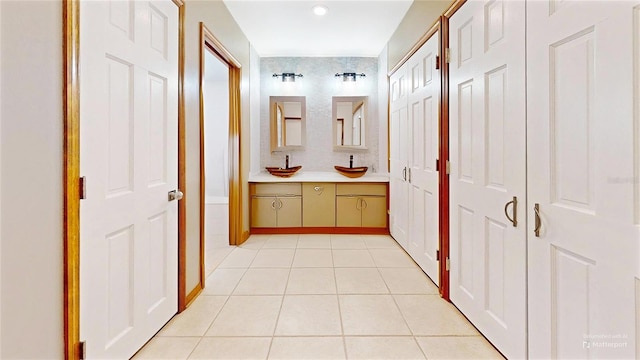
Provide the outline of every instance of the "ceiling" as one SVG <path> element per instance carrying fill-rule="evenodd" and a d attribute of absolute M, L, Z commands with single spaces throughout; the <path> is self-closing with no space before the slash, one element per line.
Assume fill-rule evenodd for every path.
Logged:
<path fill-rule="evenodd" d="M 226 6 L 259 55 L 263 57 L 374 57 L 378 56 L 412 4 L 413 0 L 387 0 L 383 1 L 355 0 L 296 0 L 282 1 L 260 0 L 223 0 Z M 325 16 L 316 16 L 311 9 L 316 5 L 323 5 L 329 9 Z"/>

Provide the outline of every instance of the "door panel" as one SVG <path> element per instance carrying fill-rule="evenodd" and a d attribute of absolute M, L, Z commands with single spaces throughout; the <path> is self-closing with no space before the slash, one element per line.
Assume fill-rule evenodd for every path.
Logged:
<path fill-rule="evenodd" d="M 101 1 L 83 2 L 80 7 L 81 125 L 81 174 L 87 178 L 86 199 L 81 202 L 80 230 L 81 252 L 81 314 L 81 338 L 87 342 L 87 353 L 90 358 L 129 358 L 163 326 L 177 311 L 177 201 L 168 202 L 168 192 L 177 188 L 178 8 L 171 0 L 149 2 L 127 1 Z"/>
<path fill-rule="evenodd" d="M 390 207 L 389 226 L 391 235 L 403 248 L 408 249 L 409 213 L 408 201 L 409 197 L 409 187 L 407 181 L 407 165 L 409 136 L 408 131 L 407 86 L 407 68 L 406 63 L 392 75 L 390 79 L 390 151 Z"/>
<path fill-rule="evenodd" d="M 524 358 L 526 353 L 526 228 L 523 219 L 514 225 L 508 218 L 524 210 L 526 182 L 525 113 L 525 9 L 523 1 L 491 1 L 467 1 L 450 19 L 450 131 L 449 135 L 451 167 L 450 182 L 450 262 L 450 299 L 487 338 L 508 358 Z M 515 197 L 519 200 L 518 204 L 510 203 Z"/>
<path fill-rule="evenodd" d="M 252 198 L 251 215 L 251 227 L 276 227 L 277 224 L 276 219 L 277 214 L 276 210 L 277 206 L 277 201 L 275 197 L 267 196 L 255 196 Z"/>
<path fill-rule="evenodd" d="M 431 37 L 407 62 L 407 67 L 411 75 L 411 84 L 408 96 L 408 122 L 409 128 L 408 163 L 409 167 L 408 180 L 409 191 L 408 204 L 410 212 L 409 221 L 408 252 L 433 281 L 437 285 L 439 281 L 438 261 L 436 253 L 439 248 L 439 218 L 438 173 L 435 166 L 438 152 L 439 107 L 440 95 L 440 71 L 436 69 L 436 59 L 439 47 L 439 33 L 435 32 Z"/>
<path fill-rule="evenodd" d="M 336 185 L 332 183 L 302 183 L 303 197 L 302 195 L 303 203 L 302 205 L 303 227 L 335 227 L 335 203 Z"/>
<path fill-rule="evenodd" d="M 336 226 L 341 227 L 361 227 L 362 223 L 361 217 L 360 202 L 360 198 L 353 196 L 336 196 Z"/>
<path fill-rule="evenodd" d="M 280 203 L 277 212 L 277 227 L 302 227 L 302 201 L 301 197 L 279 197 L 275 200 Z"/>
<path fill-rule="evenodd" d="M 531 358 L 564 358 L 609 359 L 636 358 L 636 320 L 630 315 L 636 313 L 636 288 L 640 232 L 634 212 L 637 208 L 638 158 L 638 113 L 634 113 L 633 88 L 638 99 L 638 84 L 631 75 L 638 63 L 638 49 L 633 47 L 640 35 L 637 15 L 640 1 L 597 1 L 599 2 L 527 3 L 527 27 L 538 29 L 527 33 L 527 53 L 539 55 L 528 59 L 527 92 L 538 96 L 528 96 L 528 165 L 529 239 L 528 244 L 529 268 L 529 353 Z M 534 232 L 536 217 L 532 207 L 538 203 L 541 225 L 538 237 Z"/>
<path fill-rule="evenodd" d="M 364 196 L 360 198 L 361 200 L 361 227 L 379 227 L 383 228 L 386 227 L 387 218 L 386 209 L 387 204 L 386 197 L 382 196 Z"/>

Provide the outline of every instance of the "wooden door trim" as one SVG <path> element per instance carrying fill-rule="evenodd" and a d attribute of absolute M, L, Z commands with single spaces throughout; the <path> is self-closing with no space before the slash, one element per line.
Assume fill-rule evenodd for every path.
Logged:
<path fill-rule="evenodd" d="M 80 80 L 79 76 L 80 46 L 80 0 L 63 0 L 63 118 L 64 127 L 63 140 L 63 291 L 63 326 L 64 360 L 75 360 L 80 358 L 80 190 L 79 186 L 80 170 Z M 180 189 L 184 190 L 185 180 L 184 90 L 184 2 L 180 0 L 173 0 L 179 10 L 178 99 L 178 181 Z M 185 224 L 186 207 L 183 199 L 178 205 L 178 240 L 179 244 L 186 239 Z M 178 289 L 185 284 L 180 282 L 185 269 L 179 255 L 178 278 Z M 185 301 L 184 292 L 178 292 L 178 304 Z M 177 252 L 180 254 L 180 245 Z"/>
<path fill-rule="evenodd" d="M 438 157 L 439 189 L 439 260 L 439 291 L 442 298 L 450 302 L 450 274 L 446 266 L 450 251 L 450 215 L 449 192 L 449 174 L 447 174 L 447 163 L 449 160 L 449 64 L 446 60 L 445 55 L 449 45 L 449 20 L 446 16 L 441 16 L 439 21 L 440 27 L 440 49 L 441 91 L 439 129 L 439 153 Z"/>
<path fill-rule="evenodd" d="M 79 0 L 63 0 L 63 72 L 64 76 L 63 89 L 63 120 L 64 124 L 63 145 L 63 182 L 64 186 L 63 215 L 63 286 L 64 298 L 63 307 L 64 327 L 63 331 L 64 341 L 64 358 L 70 360 L 79 358 L 80 352 L 79 346 L 80 342 L 80 296 L 79 292 L 80 274 L 79 217 L 80 205 L 79 183 L 80 173 L 80 124 L 79 111 L 80 107 L 79 74 Z"/>
<path fill-rule="evenodd" d="M 200 22 L 200 48 L 199 87 L 200 155 L 199 169 L 200 173 L 200 208 L 199 238 L 200 248 L 199 257 L 200 267 L 199 282 L 189 295 L 191 301 L 195 298 L 201 289 L 204 289 L 206 280 L 205 265 L 205 160 L 204 137 L 204 95 L 203 91 L 205 55 L 208 50 L 229 67 L 229 153 L 230 160 L 229 201 L 229 237 L 230 245 L 240 245 L 245 239 L 242 233 L 243 216 L 242 209 L 242 193 L 241 164 L 242 160 L 241 147 L 241 95 L 240 91 L 241 73 L 241 64 L 212 33 L 203 22 Z"/>
<path fill-rule="evenodd" d="M 440 234 L 439 245 L 440 249 L 439 266 L 439 275 L 440 287 L 439 291 L 442 298 L 450 302 L 450 273 L 446 268 L 447 260 L 450 256 L 450 178 L 446 171 L 450 153 L 449 144 L 449 64 L 445 58 L 446 51 L 449 49 L 449 20 L 464 4 L 468 0 L 455 0 L 444 12 L 438 21 L 440 25 L 440 39 L 441 79 L 440 123 L 439 134 L 440 143 L 439 150 L 439 167 L 438 169 L 440 178 L 439 193 L 440 221 L 439 219 Z"/>
<path fill-rule="evenodd" d="M 187 194 L 186 175 L 186 133 L 185 110 L 184 80 L 185 74 L 185 5 L 183 0 L 173 0 L 178 7 L 179 14 L 178 31 L 179 36 L 178 51 L 178 188 L 185 194 Z M 186 285 L 186 213 L 188 196 L 185 195 L 178 203 L 178 313 L 182 312 L 187 307 L 187 301 L 185 291 Z"/>

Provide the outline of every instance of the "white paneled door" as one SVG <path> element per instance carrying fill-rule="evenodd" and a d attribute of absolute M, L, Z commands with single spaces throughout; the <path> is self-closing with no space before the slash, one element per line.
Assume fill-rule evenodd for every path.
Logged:
<path fill-rule="evenodd" d="M 529 335 L 530 358 L 629 359 L 636 358 L 636 320 L 635 289 L 638 273 L 639 211 L 640 198 L 638 172 L 640 149 L 638 108 L 640 57 L 640 1 L 533 1 L 527 3 L 528 170 Z M 538 205 L 539 219 L 532 209 Z"/>
<path fill-rule="evenodd" d="M 407 177 L 409 193 L 408 197 L 409 223 L 408 246 L 407 251 L 432 280 L 437 285 L 439 281 L 439 273 L 437 253 L 439 246 L 439 209 L 438 174 L 436 166 L 436 160 L 438 156 L 439 142 L 440 71 L 436 67 L 436 59 L 439 47 L 439 32 L 435 32 L 427 41 L 407 62 L 403 67 L 407 73 L 408 101 L 407 116 L 408 130 L 407 139 L 403 141 L 408 144 L 408 164 Z"/>
<path fill-rule="evenodd" d="M 408 180 L 407 176 L 408 170 L 408 128 L 409 126 L 407 116 L 407 79 L 405 67 L 403 66 L 391 76 L 390 81 L 390 195 L 390 230 L 391 234 L 394 238 L 403 248 L 408 249 L 409 215 L 408 199 L 409 191 Z"/>
<path fill-rule="evenodd" d="M 81 307 L 80 324 L 81 339 L 86 341 L 88 358 L 126 359 L 130 357 L 177 312 L 177 201 L 169 201 L 168 192 L 177 189 L 178 8 L 171 0 L 157 1 L 114 1 L 83 1 L 80 5 L 81 173 L 86 179 L 86 199 L 81 201 L 80 245 L 81 249 L 80 290 Z"/>
<path fill-rule="evenodd" d="M 525 358 L 526 353 L 526 227 L 524 214 L 526 190 L 525 47 L 525 5 L 523 1 L 492 0 L 488 1 L 468 1 L 450 19 L 450 159 L 451 163 L 450 184 L 450 299 L 490 341 L 508 358 Z"/>

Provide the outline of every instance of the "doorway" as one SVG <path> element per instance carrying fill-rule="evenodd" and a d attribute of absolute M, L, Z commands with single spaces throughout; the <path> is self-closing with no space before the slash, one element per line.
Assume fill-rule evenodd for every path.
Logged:
<path fill-rule="evenodd" d="M 215 267 L 230 252 L 229 241 L 229 189 L 230 185 L 229 150 L 229 100 L 230 96 L 229 77 L 230 66 L 223 60 L 208 46 L 204 46 L 203 57 L 201 98 L 203 142 L 204 182 L 204 231 L 205 275 L 208 276 Z"/>
<path fill-rule="evenodd" d="M 240 244 L 242 230 L 240 163 L 240 64 L 203 23 L 200 24 L 200 185 L 200 289 L 204 288 L 207 275 L 233 250 L 229 245 Z"/>

